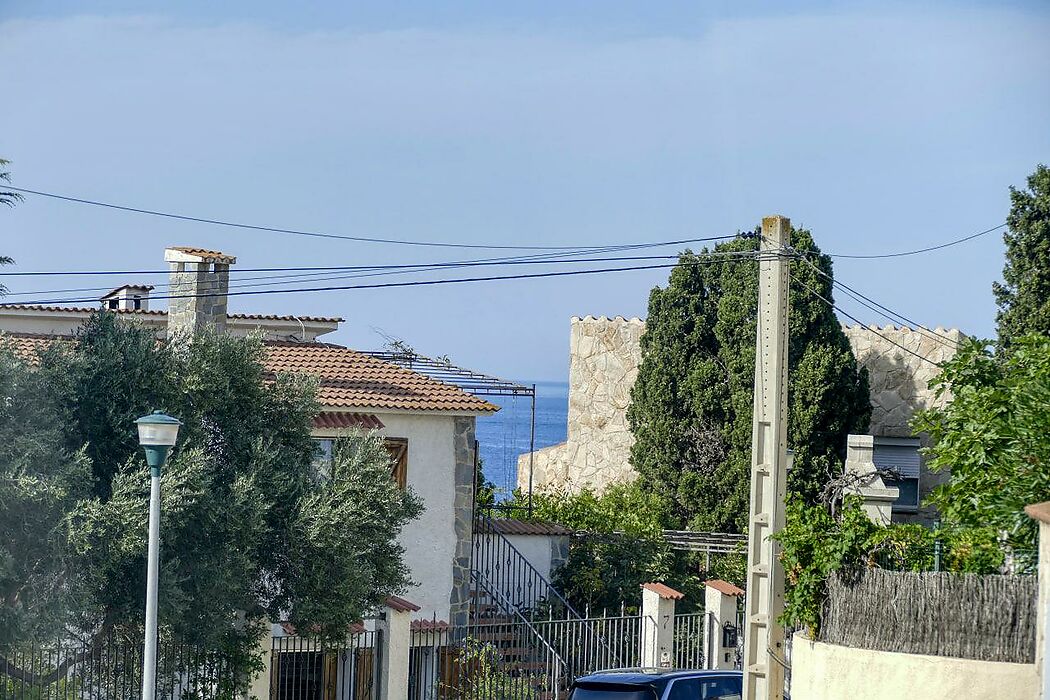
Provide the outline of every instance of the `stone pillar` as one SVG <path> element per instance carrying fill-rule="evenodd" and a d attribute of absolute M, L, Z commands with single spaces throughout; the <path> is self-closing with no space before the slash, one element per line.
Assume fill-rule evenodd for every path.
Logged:
<path fill-rule="evenodd" d="M 263 620 L 263 630 L 259 637 L 256 652 L 260 657 L 262 662 L 262 668 L 253 678 L 249 687 L 249 693 L 248 697 L 257 700 L 269 700 L 271 696 L 271 674 L 273 647 L 273 638 L 272 625 L 269 620 Z"/>
<path fill-rule="evenodd" d="M 381 654 L 380 671 L 380 700 L 403 700 L 408 697 L 409 671 L 409 662 L 411 642 L 411 614 L 420 610 L 419 606 L 397 597 L 393 596 L 387 599 L 383 618 L 378 625 L 382 633 L 382 643 L 384 647 Z"/>
<path fill-rule="evenodd" d="M 676 601 L 684 597 L 683 594 L 661 583 L 642 583 L 641 640 L 640 650 L 641 666 L 646 668 L 671 667 L 674 663 L 674 622 Z"/>
<path fill-rule="evenodd" d="M 474 486 L 476 457 L 475 416 L 456 416 L 454 420 L 454 429 L 455 485 L 453 510 L 456 539 L 455 555 L 452 564 L 452 589 L 450 593 L 449 621 L 454 629 L 463 629 L 469 619 L 471 577 L 470 573 L 473 527 Z"/>
<path fill-rule="evenodd" d="M 705 582 L 704 650 L 706 667 L 710 669 L 734 669 L 737 650 L 735 646 L 724 646 L 723 631 L 727 624 L 735 629 L 738 623 L 738 599 L 744 595 L 744 590 L 724 580 L 716 579 Z M 741 630 L 736 629 L 738 636 Z"/>
<path fill-rule="evenodd" d="M 1050 700 L 1050 501 L 1027 506 L 1024 511 L 1039 523 L 1038 599 L 1037 604 L 1036 649 L 1035 659 L 1036 669 L 1039 675 L 1040 699 Z"/>
<path fill-rule="evenodd" d="M 850 435 L 847 439 L 847 457 L 844 468 L 845 474 L 860 477 L 858 483 L 848 491 L 860 495 L 863 500 L 863 509 L 870 519 L 881 525 L 889 525 L 892 517 L 892 507 L 899 495 L 899 489 L 887 486 L 879 475 L 873 459 L 874 437 L 869 435 Z"/>

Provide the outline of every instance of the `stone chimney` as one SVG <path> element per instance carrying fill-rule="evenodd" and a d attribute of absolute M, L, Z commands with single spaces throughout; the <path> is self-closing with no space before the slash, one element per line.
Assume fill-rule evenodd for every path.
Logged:
<path fill-rule="evenodd" d="M 871 520 L 880 525 L 889 525 L 892 519 L 892 508 L 899 495 L 899 488 L 887 486 L 880 475 L 874 461 L 874 438 L 869 435 L 861 435 L 849 434 L 847 441 L 847 456 L 844 468 L 844 474 L 853 476 L 855 481 L 846 491 L 860 495 L 863 501 L 862 508 Z"/>
<path fill-rule="evenodd" d="M 169 263 L 169 300 L 167 320 L 168 336 L 189 335 L 208 328 L 220 333 L 225 331 L 227 316 L 227 296 L 229 288 L 229 267 L 236 262 L 236 257 L 219 252 L 187 247 L 173 247 L 165 249 L 165 261 Z"/>

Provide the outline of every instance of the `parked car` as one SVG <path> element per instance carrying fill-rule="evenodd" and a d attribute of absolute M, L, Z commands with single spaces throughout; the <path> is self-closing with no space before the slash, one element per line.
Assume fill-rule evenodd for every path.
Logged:
<path fill-rule="evenodd" d="M 602 671 L 578 678 L 571 687 L 570 700 L 741 700 L 743 679 L 741 671 L 723 670 L 689 670 L 632 668 Z M 790 700 L 785 693 L 785 700 Z"/>

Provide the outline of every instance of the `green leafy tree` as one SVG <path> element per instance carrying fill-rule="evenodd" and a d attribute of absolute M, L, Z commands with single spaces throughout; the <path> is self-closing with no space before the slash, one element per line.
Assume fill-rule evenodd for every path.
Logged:
<path fill-rule="evenodd" d="M 1006 247 L 1006 260 L 1003 272 L 1003 283 L 994 283 L 993 289 L 999 309 L 998 318 L 998 332 L 1000 343 L 1007 347 L 1016 338 L 1032 331 L 1050 336 L 1050 168 L 1040 164 L 1027 180 L 1028 189 L 1010 188 L 1011 209 L 1007 219 L 1008 231 L 1004 236 Z"/>
<path fill-rule="evenodd" d="M 4 410 L 0 411 L 0 476 L 18 479 L 0 518 L 21 518 L 34 540 L 15 539 L 0 566 L 2 591 L 20 590 L 23 596 L 0 601 L 0 619 L 16 621 L 0 627 L 0 643 L 75 635 L 91 645 L 115 630 L 139 630 L 143 609 L 149 482 L 132 420 L 159 407 L 185 422 L 163 477 L 160 621 L 173 640 L 231 652 L 246 660 L 263 619 L 287 619 L 323 638 L 343 638 L 349 626 L 406 585 L 408 578 L 396 538 L 403 525 L 420 512 L 419 501 L 391 481 L 389 457 L 378 435 L 356 435 L 336 443 L 331 464 L 318 467 L 309 425 L 317 409 L 314 382 L 308 378 L 265 374 L 261 341 L 206 334 L 159 345 L 151 331 L 99 312 L 72 342 L 55 343 L 31 366 L 3 365 Z M 61 585 L 33 586 L 32 570 Z"/>
<path fill-rule="evenodd" d="M 667 502 L 669 524 L 703 530 L 744 532 L 748 515 L 758 279 L 757 264 L 753 259 L 707 258 L 701 254 L 683 253 L 665 288 L 655 288 L 650 294 L 646 332 L 642 339 L 643 359 L 627 416 L 636 440 L 630 458 L 643 484 Z M 848 433 L 866 430 L 871 413 L 866 372 L 859 367 L 833 310 L 805 288 L 832 300 L 831 280 L 815 271 L 814 266 L 830 277 L 833 268 L 829 257 L 820 253 L 808 230 L 794 230 L 791 245 L 807 259 L 791 261 L 788 440 L 795 453 L 788 488 L 813 503 L 823 483 L 841 468 Z M 755 251 L 757 239 L 732 240 L 713 249 L 718 253 Z"/>
<path fill-rule="evenodd" d="M 944 520 L 968 527 L 989 526 L 1004 534 L 1012 546 L 1033 552 L 1037 545 L 1037 530 L 1022 510 L 1025 505 L 1050 499 L 1050 357 L 1050 339 L 1045 335 L 1031 334 L 1013 338 L 1009 352 L 994 353 L 990 341 L 968 340 L 934 382 L 940 395 L 950 393 L 951 401 L 943 407 L 919 414 L 913 428 L 930 433 L 933 446 L 928 449 L 927 464 L 933 470 L 950 470 L 950 481 L 934 489 L 927 501 L 938 508 Z"/>

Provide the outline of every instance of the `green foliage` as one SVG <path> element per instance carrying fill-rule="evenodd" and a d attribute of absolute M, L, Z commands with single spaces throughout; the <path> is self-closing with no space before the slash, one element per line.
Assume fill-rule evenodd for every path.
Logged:
<path fill-rule="evenodd" d="M 656 537 L 660 534 L 665 516 L 663 502 L 656 494 L 643 488 L 636 482 L 611 485 L 600 494 L 590 489 L 585 489 L 578 492 L 556 491 L 533 494 L 533 512 L 535 520 L 558 523 L 572 529 L 592 532 L 618 532 L 632 535 Z M 522 496 L 518 494 L 518 503 L 522 505 Z"/>
<path fill-rule="evenodd" d="M 665 516 L 662 499 L 636 482 L 610 485 L 601 495 L 586 489 L 579 492 L 559 491 L 533 494 L 533 519 L 558 523 L 579 532 L 572 538 L 566 562 L 554 573 L 553 584 L 577 610 L 618 610 L 624 602 L 631 611 L 640 604 L 640 587 L 643 582 L 661 581 L 688 594 L 683 610 L 702 604 L 703 598 L 695 564 L 688 555 L 671 549 L 661 535 Z M 519 492 L 517 504 L 526 505 Z"/>
<path fill-rule="evenodd" d="M 819 629 L 821 609 L 826 596 L 827 579 L 834 572 L 849 572 L 870 566 L 902 571 L 928 571 L 936 569 L 961 573 L 997 573 L 1003 564 L 1003 553 L 992 528 L 982 528 L 933 530 L 914 524 L 877 525 L 863 512 L 859 496 L 847 496 L 834 514 L 822 505 L 810 506 L 797 497 L 788 499 L 785 528 L 775 536 L 780 545 L 786 580 L 784 624 L 805 627 L 815 635 Z"/>
<path fill-rule="evenodd" d="M 1010 187 L 1011 209 L 1007 219 L 1008 231 L 1004 236 L 1006 255 L 1002 284 L 994 283 L 993 289 L 999 309 L 998 318 L 998 332 L 1000 344 L 1008 346 L 1017 338 L 1028 333 L 1050 334 L 1050 167 L 1040 164 L 1027 180 L 1028 190 Z"/>
<path fill-rule="evenodd" d="M 994 354 L 988 341 L 967 341 L 934 382 L 940 395 L 950 392 L 952 399 L 946 406 L 919 414 L 913 428 L 931 434 L 932 446 L 927 452 L 927 464 L 933 470 L 951 470 L 951 480 L 933 490 L 927 501 L 937 507 L 946 521 L 965 527 L 990 527 L 1005 534 L 1010 545 L 1023 550 L 1034 550 L 1038 544 L 1035 524 L 1022 512 L 1026 504 L 1050 500 L 1050 384 L 1050 336 L 1033 334 L 1013 338 L 1009 349 Z"/>
<path fill-rule="evenodd" d="M 100 312 L 72 342 L 51 346 L 31 368 L 7 358 L 0 365 L 0 473 L 17 479 L 0 488 L 6 500 L 0 518 L 18 518 L 25 533 L 0 562 L 0 586 L 22 592 L 0 603 L 0 643 L 57 634 L 61 627 L 89 640 L 115 628 L 138 629 L 143 608 L 149 480 L 132 420 L 159 407 L 185 423 L 162 480 L 162 533 L 159 619 L 176 641 L 241 655 L 245 663 L 262 619 L 288 618 L 301 629 L 316 629 L 322 637 L 340 636 L 390 594 L 402 591 L 408 579 L 396 538 L 402 526 L 421 510 L 418 501 L 391 482 L 389 458 L 378 435 L 356 435 L 336 443 L 330 468 L 319 474 L 309 428 L 317 407 L 312 380 L 289 376 L 266 377 L 262 363 L 264 348 L 259 340 L 209 335 L 158 345 L 152 333 Z M 52 586 L 42 585 L 32 575 L 48 576 Z"/>
<path fill-rule="evenodd" d="M 462 676 L 454 687 L 444 686 L 444 696 L 461 700 L 488 700 L 496 698 L 503 700 L 534 700 L 537 696 L 537 689 L 541 687 L 544 680 L 541 676 L 518 673 L 513 675 L 503 660 L 502 651 L 494 645 L 474 638 L 467 638 L 462 649 L 457 656 L 457 664 L 462 672 Z"/>
<path fill-rule="evenodd" d="M 700 530 L 744 532 L 748 511 L 757 302 L 757 261 L 726 258 L 707 260 L 686 251 L 665 288 L 655 288 L 650 294 L 646 334 L 642 338 L 643 360 L 627 414 L 636 440 L 630 458 L 645 488 L 659 495 L 668 506 L 669 525 Z M 800 259 L 791 262 L 788 439 L 796 454 L 788 488 L 812 503 L 830 474 L 840 471 L 848 433 L 866 430 L 870 412 L 866 373 L 859 368 L 834 311 L 804 288 L 809 287 L 831 300 L 831 282 Z M 820 253 L 808 231 L 797 230 L 792 233 L 793 246 L 828 276 L 831 272 L 831 258 Z M 738 239 L 715 247 L 717 253 L 754 251 L 756 239 Z"/>

